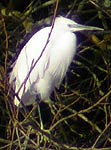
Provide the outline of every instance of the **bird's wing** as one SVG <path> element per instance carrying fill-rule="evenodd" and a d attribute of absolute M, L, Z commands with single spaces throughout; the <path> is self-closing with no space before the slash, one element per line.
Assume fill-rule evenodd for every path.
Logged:
<path fill-rule="evenodd" d="M 75 34 L 68 32 L 63 32 L 63 33 L 57 36 L 56 40 L 54 40 L 55 44 L 54 42 L 50 56 L 50 63 L 52 67 L 49 68 L 50 73 L 52 73 L 53 77 L 54 79 L 55 77 L 55 85 L 58 89 L 65 75 L 72 60 L 74 56 L 76 49 L 76 38 Z"/>
<path fill-rule="evenodd" d="M 36 69 L 36 73 L 31 74 L 30 77 L 31 80 L 35 80 L 40 77 L 38 76 L 43 76 L 44 72 L 44 69 L 45 71 L 49 62 L 49 60 L 47 58 L 45 50 L 44 51 L 42 55 L 41 54 L 47 42 L 48 37 L 50 32 L 50 27 L 46 27 L 46 28 L 40 30 L 39 32 L 35 33 L 23 48 L 20 53 L 17 60 L 12 72 L 11 71 L 10 78 L 10 83 L 14 83 L 13 82 L 16 78 L 18 85 L 22 84 L 22 83 L 26 77 L 29 72 L 31 68 L 38 59 L 37 65 L 34 66 L 37 68 L 32 70 L 33 73 Z M 39 57 L 41 58 L 38 60 Z"/>

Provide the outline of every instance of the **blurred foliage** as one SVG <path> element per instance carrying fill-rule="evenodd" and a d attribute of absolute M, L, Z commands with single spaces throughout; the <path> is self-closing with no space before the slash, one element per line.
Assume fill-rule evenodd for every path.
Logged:
<path fill-rule="evenodd" d="M 76 33 L 78 40 L 77 52 L 74 60 L 71 65 L 60 89 L 52 94 L 51 99 L 54 101 L 53 108 L 49 108 L 48 104 L 42 103 L 40 104 L 41 114 L 44 126 L 47 131 L 42 130 L 40 127 L 40 123 L 37 106 L 33 106 L 29 108 L 25 108 L 29 111 L 15 109 L 13 105 L 13 100 L 11 96 L 11 89 L 8 83 L 9 74 L 12 67 L 11 65 L 17 57 L 21 49 L 33 34 L 41 28 L 49 25 L 55 10 L 56 0 L 48 0 L 50 1 L 42 0 L 1 0 L 0 3 L 0 116 L 0 149 L 7 150 L 19 149 L 22 150 L 28 150 L 41 149 L 45 150 L 86 149 L 97 149 L 102 148 L 107 149 L 111 149 L 111 75 L 111 33 L 110 29 L 111 19 L 111 0 L 60 0 L 56 15 L 61 15 L 66 16 L 82 24 L 97 26 L 106 29 L 102 32 L 88 32 Z M 33 112 L 36 110 L 34 118 Z"/>

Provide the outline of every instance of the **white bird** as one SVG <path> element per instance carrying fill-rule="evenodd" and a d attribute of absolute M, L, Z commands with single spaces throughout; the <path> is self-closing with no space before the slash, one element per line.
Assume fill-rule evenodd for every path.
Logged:
<path fill-rule="evenodd" d="M 59 88 L 60 85 L 76 52 L 76 36 L 74 32 L 82 30 L 103 30 L 103 29 L 95 27 L 89 26 L 85 26 L 78 24 L 72 20 L 62 17 L 57 17 L 55 20 L 53 28 L 51 27 L 53 26 L 46 27 L 42 29 L 33 35 L 29 41 L 26 44 L 21 51 L 16 62 L 10 75 L 10 79 L 9 81 L 15 91 L 15 96 L 14 101 L 14 105 L 22 107 L 22 104 L 27 105 L 33 104 L 35 101 L 37 96 L 38 96 L 40 100 L 44 101 L 50 98 L 50 96 L 55 87 Z"/>

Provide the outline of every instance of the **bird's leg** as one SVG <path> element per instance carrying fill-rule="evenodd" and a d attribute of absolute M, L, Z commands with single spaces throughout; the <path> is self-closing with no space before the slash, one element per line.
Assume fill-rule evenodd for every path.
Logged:
<path fill-rule="evenodd" d="M 38 104 L 37 103 L 38 114 L 40 122 L 40 129 L 43 130 L 43 131 L 48 133 L 49 135 L 50 133 L 50 131 L 44 128 L 44 126 L 41 114 L 40 101 L 41 103 L 40 98 L 40 96 L 38 94 L 36 97 L 36 101 Z M 44 140 L 44 142 L 47 142 L 47 138 L 42 134 L 39 134 L 38 136 L 38 140 L 41 144 Z"/>
<path fill-rule="evenodd" d="M 40 95 L 36 95 L 36 102 L 38 103 L 37 107 L 38 109 L 38 113 L 40 122 L 40 126 L 41 130 L 45 130 L 44 129 L 42 118 L 40 108 L 40 104 L 39 106 L 40 100 Z"/>
<path fill-rule="evenodd" d="M 41 130 L 45 130 L 44 129 L 42 118 L 40 109 L 40 105 L 38 103 L 38 113 L 40 122 L 40 126 Z"/>
<path fill-rule="evenodd" d="M 54 116 L 57 111 L 57 107 L 56 109 L 55 105 L 53 101 L 50 100 L 52 99 L 48 99 L 44 101 L 48 104 L 48 105 L 52 114 L 53 114 Z"/>
<path fill-rule="evenodd" d="M 49 133 L 49 130 L 45 129 L 44 126 L 41 114 L 40 104 L 41 100 L 40 102 L 40 97 L 39 93 L 36 97 L 36 100 L 38 104 L 37 106 L 38 112 L 40 123 L 40 129 L 44 131 Z"/>

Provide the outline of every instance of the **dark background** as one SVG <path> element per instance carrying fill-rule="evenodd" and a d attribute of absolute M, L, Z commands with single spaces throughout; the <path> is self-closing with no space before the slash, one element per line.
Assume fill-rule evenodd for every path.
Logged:
<path fill-rule="evenodd" d="M 94 26 L 104 28 L 104 31 L 88 32 L 77 32 L 77 52 L 75 57 L 59 90 L 57 90 L 52 94 L 51 98 L 55 105 L 56 110 L 53 115 L 48 105 L 44 103 L 40 103 L 41 113 L 45 129 L 50 130 L 50 134 L 47 133 L 47 136 L 38 129 L 40 124 L 38 117 L 38 111 L 35 116 L 36 127 L 32 120 L 33 134 L 29 129 L 26 118 L 28 114 L 23 115 L 23 113 L 19 112 L 14 108 L 11 93 L 10 86 L 8 82 L 9 74 L 12 69 L 12 63 L 16 60 L 19 53 L 22 48 L 32 35 L 40 29 L 46 26 L 49 26 L 54 13 L 56 2 L 55 0 L 45 1 L 47 0 L 1 0 L 0 3 L 0 116 L 0 149 L 22 149 L 23 144 L 25 143 L 24 149 L 37 149 L 33 142 L 37 143 L 42 149 L 76 149 L 77 147 L 86 148 L 106 148 L 111 147 L 111 98 L 111 33 L 110 29 L 111 19 L 111 4 L 110 0 L 96 0 L 98 1 L 90 0 L 60 0 L 56 14 L 59 15 L 65 16 L 81 24 Z M 26 140 L 26 135 L 31 140 L 27 140 L 27 145 L 24 141 Z M 31 106 L 29 110 L 34 109 Z"/>

